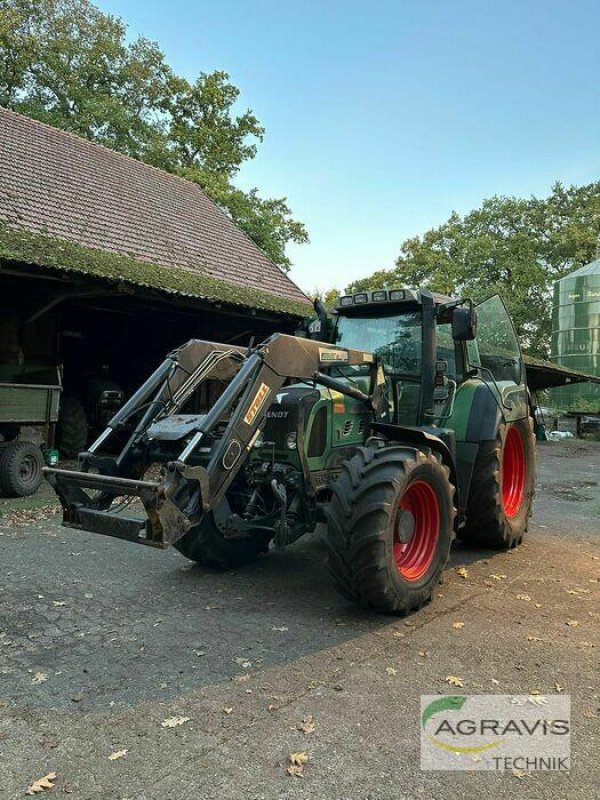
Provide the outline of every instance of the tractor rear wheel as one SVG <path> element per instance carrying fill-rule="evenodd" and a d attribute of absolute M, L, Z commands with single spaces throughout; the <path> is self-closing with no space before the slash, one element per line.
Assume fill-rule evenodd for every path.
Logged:
<path fill-rule="evenodd" d="M 242 566 L 253 561 L 262 553 L 268 550 L 270 538 L 265 535 L 257 534 L 247 538 L 239 539 L 226 539 L 217 524 L 213 513 L 209 511 L 198 525 L 192 527 L 188 533 L 174 544 L 175 548 L 187 558 L 207 568 L 215 570 L 224 570 Z"/>
<path fill-rule="evenodd" d="M 467 507 L 466 525 L 458 531 L 458 535 L 466 544 L 497 549 L 510 549 L 520 544 L 526 532 L 531 514 L 535 488 L 535 444 L 534 425 L 532 417 L 512 422 L 500 422 L 495 440 L 482 442 L 475 462 Z"/>
<path fill-rule="evenodd" d="M 66 396 L 61 399 L 56 434 L 57 445 L 61 456 L 69 459 L 76 458 L 85 449 L 88 439 L 88 423 L 85 410 L 81 402 L 74 397 Z"/>
<path fill-rule="evenodd" d="M 328 557 L 328 567 L 338 589 L 347 597 L 375 610 L 386 613 L 405 614 L 417 609 L 430 600 L 448 558 L 454 527 L 454 488 L 449 479 L 449 471 L 438 455 L 427 448 L 419 449 L 377 442 L 370 446 L 360 447 L 352 458 L 343 463 L 340 477 L 331 484 L 332 498 L 326 510 L 328 525 L 325 540 Z"/>

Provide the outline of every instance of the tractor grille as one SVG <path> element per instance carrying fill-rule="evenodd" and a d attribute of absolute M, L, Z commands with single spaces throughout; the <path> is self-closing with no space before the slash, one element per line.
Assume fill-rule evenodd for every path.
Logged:
<path fill-rule="evenodd" d="M 343 426 L 342 435 L 346 437 L 347 436 L 349 436 L 352 432 L 354 425 L 354 423 L 352 419 L 346 419 Z"/>

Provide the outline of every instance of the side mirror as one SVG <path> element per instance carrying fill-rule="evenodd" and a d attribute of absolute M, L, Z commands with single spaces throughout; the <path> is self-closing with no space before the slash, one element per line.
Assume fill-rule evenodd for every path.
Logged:
<path fill-rule="evenodd" d="M 475 309 L 471 307 L 457 307 L 453 310 L 451 323 L 452 329 L 452 336 L 455 341 L 469 341 L 475 339 L 477 334 L 477 313 Z"/>

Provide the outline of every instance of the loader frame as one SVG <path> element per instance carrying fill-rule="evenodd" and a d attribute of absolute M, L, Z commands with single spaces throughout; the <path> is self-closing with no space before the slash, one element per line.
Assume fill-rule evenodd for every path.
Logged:
<path fill-rule="evenodd" d="M 104 431 L 79 459 L 79 470 L 45 469 L 45 474 L 63 503 L 63 524 L 160 548 L 171 546 L 201 521 L 204 514 L 216 510 L 239 471 L 260 432 L 267 411 L 285 382 L 303 381 L 328 387 L 367 405 L 375 423 L 387 421 L 383 363 L 373 354 L 277 333 L 256 348 L 247 350 L 197 339 L 172 352 L 140 388 L 116 413 Z M 152 460 L 153 432 L 187 441 L 177 456 L 163 466 L 158 480 L 144 480 L 144 466 Z M 207 414 L 180 414 L 199 386 L 210 378 L 230 382 Z M 369 389 L 368 393 L 323 371 L 334 365 L 369 367 Z M 100 450 L 135 417 L 139 418 L 118 457 L 100 454 Z M 113 505 L 119 498 L 139 498 L 145 511 L 145 517 L 115 512 Z M 211 444 L 208 462 L 201 452 L 207 439 Z M 308 469 L 303 463 L 306 491 L 310 491 Z M 227 422 L 220 436 L 216 431 Z"/>

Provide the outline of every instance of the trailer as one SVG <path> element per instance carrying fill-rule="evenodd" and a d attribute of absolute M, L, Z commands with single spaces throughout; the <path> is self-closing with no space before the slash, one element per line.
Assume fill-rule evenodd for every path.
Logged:
<path fill-rule="evenodd" d="M 13 372 L 5 382 L 0 382 L 0 493 L 6 496 L 19 497 L 30 495 L 36 492 L 41 484 L 44 462 L 55 466 L 59 455 L 54 450 L 56 427 L 58 419 L 62 386 L 60 369 L 56 367 L 50 369 Z M 23 429 L 30 426 L 42 428 L 42 445 L 23 438 Z"/>

